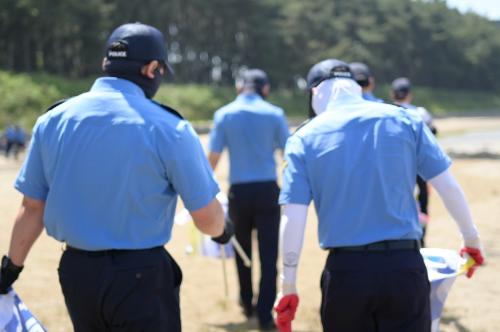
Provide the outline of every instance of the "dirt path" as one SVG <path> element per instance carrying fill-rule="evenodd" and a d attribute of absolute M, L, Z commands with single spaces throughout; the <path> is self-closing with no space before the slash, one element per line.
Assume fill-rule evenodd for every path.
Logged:
<path fill-rule="evenodd" d="M 489 264 L 480 270 L 473 279 L 458 278 L 447 301 L 441 327 L 441 332 L 497 332 L 500 325 L 500 249 L 500 159 L 494 156 L 500 155 L 500 118 L 452 118 L 436 120 L 442 134 L 441 144 L 447 151 L 451 151 L 456 155 L 452 169 L 468 196 L 473 214 L 481 233 Z M 227 264 L 229 287 L 229 299 L 224 297 L 221 260 L 186 254 L 185 250 L 194 235 L 190 226 L 175 226 L 173 240 L 166 246 L 182 267 L 184 274 L 184 282 L 181 290 L 182 312 L 184 331 L 256 331 L 256 321 L 246 322 L 237 305 L 236 271 L 232 260 Z M 58 283 L 56 270 L 61 251 L 61 245 L 44 234 L 35 245 L 26 263 L 26 268 L 15 287 L 30 309 L 41 319 L 49 331 L 72 331 Z M 301 301 L 294 326 L 296 331 L 320 331 L 320 323 L 318 311 L 320 299 L 319 280 L 326 254 L 318 248 L 316 233 L 316 217 L 310 208 L 307 232 L 299 270 L 298 285 Z M 21 197 L 12 187 L 20 163 L 0 157 L 0 253 L 6 252 L 12 225 Z M 436 195 L 432 194 L 430 204 L 431 222 L 429 226 L 428 243 L 430 247 L 457 249 L 461 241 L 457 228 Z M 226 189 L 227 160 L 216 174 L 222 187 Z M 491 154 L 480 154 L 486 151 Z"/>

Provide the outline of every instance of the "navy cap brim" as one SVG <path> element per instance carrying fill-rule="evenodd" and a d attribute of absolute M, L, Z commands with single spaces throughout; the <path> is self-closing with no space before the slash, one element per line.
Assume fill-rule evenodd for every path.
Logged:
<path fill-rule="evenodd" d="M 336 59 L 326 59 L 314 65 L 309 71 L 307 77 L 307 88 L 311 89 L 317 86 L 322 82 L 326 80 L 335 78 L 354 79 L 353 75 L 347 63 Z"/>

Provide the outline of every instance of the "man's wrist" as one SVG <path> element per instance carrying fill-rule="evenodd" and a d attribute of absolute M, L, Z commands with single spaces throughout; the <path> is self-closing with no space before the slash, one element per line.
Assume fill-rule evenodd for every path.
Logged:
<path fill-rule="evenodd" d="M 225 244 L 229 242 L 231 238 L 234 234 L 234 227 L 231 222 L 226 222 L 224 229 L 221 235 L 220 235 L 216 237 L 212 237 L 212 240 L 220 244 Z"/>
<path fill-rule="evenodd" d="M 8 256 L 3 256 L 1 261 L 0 278 L 0 294 L 6 294 L 9 290 L 13 283 L 18 279 L 19 275 L 23 269 L 23 266 L 18 266 L 13 263 Z"/>
<path fill-rule="evenodd" d="M 476 248 L 481 249 L 481 242 L 479 237 L 477 237 L 465 238 L 464 236 L 463 241 L 463 246 L 466 247 Z"/>
<path fill-rule="evenodd" d="M 297 266 L 293 266 L 283 265 L 282 272 L 280 276 L 280 277 L 282 284 L 296 284 L 297 268 Z"/>
<path fill-rule="evenodd" d="M 19 273 L 23 270 L 23 266 L 19 266 L 13 263 L 11 259 L 6 255 L 5 254 L 2 258 L 1 265 L 2 270 L 6 270 L 11 271 L 18 274 Z"/>
<path fill-rule="evenodd" d="M 297 291 L 295 283 L 282 283 L 281 290 L 282 295 L 285 296 L 291 294 L 297 294 Z"/>

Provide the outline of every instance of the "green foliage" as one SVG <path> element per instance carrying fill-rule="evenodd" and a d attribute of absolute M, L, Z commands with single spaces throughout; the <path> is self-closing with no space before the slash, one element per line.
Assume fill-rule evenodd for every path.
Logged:
<path fill-rule="evenodd" d="M 0 129 L 9 123 L 17 123 L 26 128 L 32 128 L 37 117 L 42 114 L 51 105 L 56 101 L 70 97 L 85 91 L 90 87 L 92 79 L 80 80 L 72 80 L 60 78 L 55 76 L 41 73 L 31 74 L 16 74 L 0 70 Z"/>
<path fill-rule="evenodd" d="M 172 107 L 180 111 L 185 118 L 195 122 L 202 122 L 211 120 L 215 111 L 222 106 L 234 100 L 236 93 L 234 88 L 192 84 L 182 85 L 165 84 L 160 89 L 155 99 Z M 297 117 L 303 117 L 306 115 L 307 103 L 307 97 L 305 92 L 296 90 L 279 89 L 275 91 L 271 90 L 269 101 L 283 108 L 290 115 Z"/>
<path fill-rule="evenodd" d="M 274 87 L 294 88 L 296 79 L 305 76 L 311 65 L 322 59 L 332 57 L 348 61 L 367 62 L 379 82 L 386 83 L 399 76 L 408 76 L 415 84 L 438 88 L 500 91 L 500 26 L 478 15 L 460 13 L 447 7 L 445 0 L 254 0 L 250 1 L 230 0 L 150 0 L 146 2 L 138 0 L 0 0 L 0 67 L 12 71 L 36 72 L 43 71 L 66 77 L 79 78 L 99 75 L 105 39 L 115 27 L 126 22 L 140 21 L 157 27 L 164 32 L 169 45 L 169 54 L 176 71 L 176 81 L 184 83 L 231 85 L 242 67 L 259 67 L 267 71 Z"/>
<path fill-rule="evenodd" d="M 425 107 L 435 116 L 453 116 L 483 114 L 500 115 L 500 95 L 495 93 L 487 92 L 464 90 L 438 89 L 423 87 L 412 87 L 413 100 L 412 104 Z M 382 86 L 380 97 L 389 100 L 389 86 Z"/>
<path fill-rule="evenodd" d="M 88 91 L 93 83 L 93 79 L 77 80 L 70 80 L 51 75 L 38 73 L 33 75 L 15 74 L 0 70 L 0 131 L 7 123 L 17 123 L 28 129 L 34 125 L 37 117 L 44 113 L 48 106 L 61 99 L 70 97 Z M 235 99 L 235 88 L 196 84 L 163 84 L 154 99 L 166 104 L 181 112 L 186 119 L 198 124 L 211 122 L 215 110 Z M 500 112 L 500 96 L 494 93 L 439 89 L 433 89 L 421 87 L 413 87 L 414 103 L 425 107 L 436 115 L 462 114 L 473 112 Z M 306 118 L 308 106 L 308 97 L 307 92 L 293 89 L 272 89 L 269 100 L 284 109 L 288 117 L 296 122 Z M 389 88 L 386 84 L 377 88 L 377 96 L 388 100 Z"/>
<path fill-rule="evenodd" d="M 164 84 L 160 89 L 155 99 L 176 109 L 186 118 L 190 120 L 207 120 L 211 119 L 215 110 L 234 99 L 234 89 L 227 87 L 211 87 L 207 85 L 188 84 L 184 85 Z"/>

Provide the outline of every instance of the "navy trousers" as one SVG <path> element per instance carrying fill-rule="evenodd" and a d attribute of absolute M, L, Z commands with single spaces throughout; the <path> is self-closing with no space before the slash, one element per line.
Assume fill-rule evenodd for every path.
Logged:
<path fill-rule="evenodd" d="M 229 192 L 229 215 L 235 226 L 235 236 L 248 256 L 252 258 L 252 230 L 257 229 L 258 246 L 261 269 L 261 274 L 257 304 L 257 313 L 260 324 L 265 325 L 272 321 L 272 310 L 276 295 L 278 244 L 279 233 L 280 209 L 278 204 L 279 188 L 275 181 L 259 182 L 232 185 Z M 237 255 L 236 260 L 240 289 L 240 300 L 248 314 L 251 310 L 253 303 L 252 272 L 250 268 L 245 267 L 241 259 Z"/>
<path fill-rule="evenodd" d="M 420 209 L 420 211 L 428 215 L 429 190 L 427 183 L 424 179 L 419 176 L 417 176 L 416 184 L 417 184 L 418 189 L 418 193 L 417 197 Z M 421 242 L 421 246 L 424 247 L 425 245 L 426 226 L 425 225 L 421 228 L 423 232 Z"/>
<path fill-rule="evenodd" d="M 418 250 L 388 250 L 384 251 L 340 252 L 330 252 L 321 279 L 322 300 L 321 307 L 321 318 L 324 331 L 345 332 L 430 332 L 431 328 L 430 293 L 430 285 L 423 259 Z"/>
<path fill-rule="evenodd" d="M 168 331 L 176 332 L 181 331 L 179 300 L 179 288 L 183 277 L 180 268 L 163 247 L 143 250 L 115 250 L 92 252 L 68 249 L 62 255 L 59 267 L 59 277 L 67 308 L 76 332 L 133 331 Z"/>

